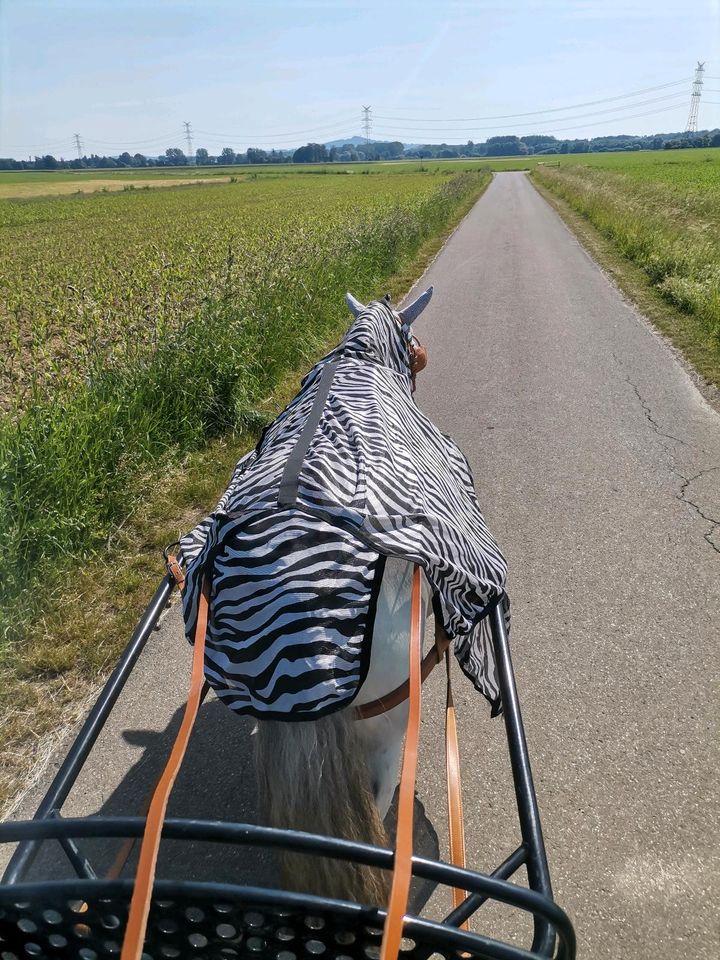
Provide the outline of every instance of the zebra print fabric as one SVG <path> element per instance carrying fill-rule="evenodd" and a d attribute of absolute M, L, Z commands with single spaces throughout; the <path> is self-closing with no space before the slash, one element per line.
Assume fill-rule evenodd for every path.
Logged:
<path fill-rule="evenodd" d="M 343 342 L 311 370 L 293 401 L 263 434 L 257 448 L 239 462 L 229 486 L 213 513 L 180 541 L 188 565 L 183 604 L 188 638 L 194 636 L 199 590 L 206 574 L 211 581 L 211 612 L 207 638 L 206 677 L 222 699 L 236 712 L 283 719 L 313 718 L 347 705 L 358 692 L 366 671 L 374 613 L 384 556 L 399 557 L 422 566 L 434 594 L 434 609 L 452 638 L 460 667 L 491 703 L 494 716 L 501 705 L 486 613 L 501 601 L 509 623 L 505 560 L 487 528 L 478 503 L 468 462 L 453 441 L 439 432 L 412 400 L 407 335 L 385 301 L 371 303 L 352 325 Z"/>

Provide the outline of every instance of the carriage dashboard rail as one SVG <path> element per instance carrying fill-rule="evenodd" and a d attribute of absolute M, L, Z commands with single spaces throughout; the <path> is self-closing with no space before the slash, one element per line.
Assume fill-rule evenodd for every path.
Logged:
<path fill-rule="evenodd" d="M 385 914 L 383 909 L 297 893 L 240 885 L 164 879 L 156 882 L 145 950 L 147 957 L 249 957 L 287 960 L 332 952 L 330 956 L 373 960 Z M 112 955 L 114 939 L 123 935 L 133 880 L 72 879 L 0 885 L 0 943 L 4 960 L 22 960 L 26 957 L 56 958 Z M 441 923 L 410 915 L 405 919 L 403 960 L 419 960 L 432 955 L 454 960 L 460 955 L 501 960 L 529 960 L 541 957 L 574 960 L 576 939 L 569 918 L 550 898 L 495 875 L 487 876 L 429 859 L 413 857 L 413 875 L 446 887 L 461 886 L 468 891 L 473 913 L 486 901 L 500 902 L 544 921 L 557 939 L 557 950 L 538 952 L 457 928 L 450 916 Z M 167 819 L 163 839 L 284 848 L 392 869 L 393 853 L 389 850 L 349 841 L 255 825 L 201 820 Z M 0 824 L 0 842 L 140 837 L 144 828 L 144 818 L 96 818 L 56 819 Z M 516 854 L 507 861 L 522 862 Z"/>

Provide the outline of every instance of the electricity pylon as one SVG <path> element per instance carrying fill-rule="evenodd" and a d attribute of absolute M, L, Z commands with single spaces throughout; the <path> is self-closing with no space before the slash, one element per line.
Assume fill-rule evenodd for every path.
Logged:
<path fill-rule="evenodd" d="M 705 67 L 705 62 L 698 62 L 696 67 L 691 98 L 690 109 L 685 132 L 693 133 L 697 132 L 699 105 L 702 91 L 703 79 L 703 75 Z"/>

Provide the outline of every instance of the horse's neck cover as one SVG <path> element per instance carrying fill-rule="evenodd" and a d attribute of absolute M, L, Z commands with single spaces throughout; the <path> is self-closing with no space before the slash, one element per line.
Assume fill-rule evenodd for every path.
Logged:
<path fill-rule="evenodd" d="M 459 665 L 498 712 L 500 699 L 486 613 L 501 598 L 509 617 L 504 590 L 506 563 L 487 529 L 476 498 L 470 468 L 459 448 L 423 415 L 412 400 L 407 338 L 387 304 L 374 301 L 356 318 L 342 343 L 311 370 L 294 400 L 264 432 L 256 449 L 239 461 L 230 484 L 214 511 L 181 541 L 188 568 L 183 603 L 188 639 L 194 636 L 199 591 L 205 575 L 211 582 L 211 603 L 206 645 L 206 677 L 220 698 L 236 712 L 277 719 L 312 719 L 350 704 L 367 673 L 375 610 L 385 556 L 401 557 L 422 567 L 434 593 L 434 610 L 453 639 Z"/>

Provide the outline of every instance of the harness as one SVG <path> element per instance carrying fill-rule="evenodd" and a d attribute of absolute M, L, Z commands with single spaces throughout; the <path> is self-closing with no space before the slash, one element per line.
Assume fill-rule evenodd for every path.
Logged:
<path fill-rule="evenodd" d="M 415 566 L 412 586 L 408 681 L 385 696 L 355 709 L 357 720 L 380 715 L 409 698 L 408 722 L 400 778 L 395 852 L 391 890 L 383 932 L 379 960 L 396 960 L 399 954 L 403 926 L 410 890 L 413 846 L 414 801 L 421 713 L 421 685 L 432 670 L 444 657 L 447 667 L 446 723 L 445 730 L 448 809 L 451 862 L 462 869 L 465 865 L 465 850 L 457 727 L 452 693 L 449 651 L 450 640 L 441 626 L 436 629 L 435 647 L 422 659 L 421 640 L 422 633 L 421 570 Z M 121 960 L 140 960 L 142 952 L 150 906 L 161 836 L 170 794 L 183 761 L 203 696 L 205 643 L 208 622 L 210 589 L 207 579 L 203 583 L 196 627 L 190 687 L 182 722 L 165 767 L 156 784 L 149 804 L 121 956 Z M 167 554 L 166 567 L 182 590 L 185 576 L 176 556 Z M 118 875 L 131 850 L 124 847 L 122 863 L 117 860 L 110 872 Z M 453 889 L 453 905 L 457 908 L 466 896 L 465 891 Z"/>

